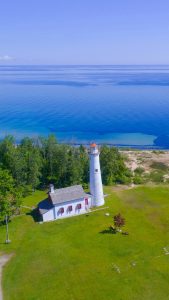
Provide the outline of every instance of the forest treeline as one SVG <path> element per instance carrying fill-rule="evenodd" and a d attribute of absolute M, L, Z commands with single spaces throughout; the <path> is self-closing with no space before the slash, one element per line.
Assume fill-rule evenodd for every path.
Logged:
<path fill-rule="evenodd" d="M 29 138 L 27 137 L 23 138 L 20 144 L 16 144 L 15 140 L 13 136 L 8 136 L 0 142 L 0 206 L 1 220 L 3 220 L 5 214 L 11 215 L 19 207 L 21 197 L 25 196 L 37 188 L 42 189 L 46 188 L 51 182 L 58 188 L 69 186 L 76 184 L 82 184 L 84 188 L 88 188 L 89 178 L 89 160 L 88 149 L 83 146 L 75 147 L 64 144 L 59 144 L 54 134 L 47 137 Z M 131 172 L 125 167 L 124 159 L 117 148 L 111 148 L 103 145 L 100 150 L 100 159 L 103 184 L 110 185 L 117 183 L 129 183 L 131 180 Z"/>

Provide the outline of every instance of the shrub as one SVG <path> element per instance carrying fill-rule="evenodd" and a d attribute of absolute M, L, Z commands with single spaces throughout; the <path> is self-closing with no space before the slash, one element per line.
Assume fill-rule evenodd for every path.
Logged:
<path fill-rule="evenodd" d="M 158 162 L 154 161 L 154 163 L 153 161 L 150 167 L 151 167 L 151 168 L 163 171 L 168 171 L 168 169 L 169 169 L 167 165 L 162 162 Z"/>
<path fill-rule="evenodd" d="M 139 167 L 134 170 L 135 174 L 142 175 L 144 172 L 144 168 L 140 167 Z"/>
<path fill-rule="evenodd" d="M 166 153 L 162 150 L 153 150 L 152 153 L 159 155 L 159 154 L 163 154 Z"/>
<path fill-rule="evenodd" d="M 116 229 L 117 227 L 118 229 L 125 225 L 125 218 L 122 217 L 120 213 L 118 214 L 113 217 L 114 221 L 114 225 Z"/>
<path fill-rule="evenodd" d="M 162 176 L 164 176 L 163 172 L 158 171 L 160 172 L 154 171 L 152 173 L 151 171 L 149 178 L 152 182 L 159 183 L 163 183 L 164 181 L 164 177 Z"/>
<path fill-rule="evenodd" d="M 142 184 L 144 181 L 142 177 L 137 175 L 135 177 L 134 175 L 133 182 L 135 184 Z"/>

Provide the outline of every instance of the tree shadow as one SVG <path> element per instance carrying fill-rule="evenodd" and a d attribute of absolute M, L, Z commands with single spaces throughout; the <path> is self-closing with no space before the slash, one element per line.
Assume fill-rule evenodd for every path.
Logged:
<path fill-rule="evenodd" d="M 101 234 L 116 234 L 117 233 L 116 229 L 110 226 L 109 228 L 99 232 Z"/>

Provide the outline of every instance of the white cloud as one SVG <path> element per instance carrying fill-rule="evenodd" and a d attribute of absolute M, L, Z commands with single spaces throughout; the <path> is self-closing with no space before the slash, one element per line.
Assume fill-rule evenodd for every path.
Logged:
<path fill-rule="evenodd" d="M 14 60 L 14 58 L 8 55 L 2 55 L 4 56 L 0 56 L 0 61 L 9 61 Z"/>

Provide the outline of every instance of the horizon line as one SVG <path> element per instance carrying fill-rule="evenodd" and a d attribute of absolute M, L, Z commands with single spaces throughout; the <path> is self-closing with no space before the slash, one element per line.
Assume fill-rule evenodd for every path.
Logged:
<path fill-rule="evenodd" d="M 37 63 L 31 64 L 25 63 L 9 64 L 4 63 L 3 65 L 1 62 L 0 67 L 9 66 L 169 66 L 169 63 L 161 63 L 163 64 L 158 63 L 148 64 L 149 63 L 137 64 L 119 64 L 111 64 L 113 63 L 107 64 L 79 64 L 66 64 L 52 63 L 49 64 L 45 63 Z"/>

